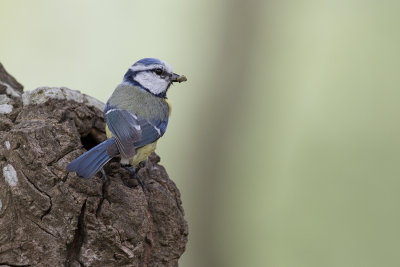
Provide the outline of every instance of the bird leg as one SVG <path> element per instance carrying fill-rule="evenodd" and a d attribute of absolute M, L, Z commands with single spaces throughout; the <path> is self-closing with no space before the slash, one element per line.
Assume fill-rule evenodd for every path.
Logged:
<path fill-rule="evenodd" d="M 109 181 L 105 172 L 104 168 L 101 168 L 101 170 L 102 176 L 105 182 L 105 183 L 109 182 Z"/>
<path fill-rule="evenodd" d="M 131 176 L 136 179 L 142 188 L 144 189 L 144 184 L 140 178 L 137 173 L 140 168 L 138 167 L 134 167 L 128 164 L 122 164 L 121 166 L 130 173 Z"/>

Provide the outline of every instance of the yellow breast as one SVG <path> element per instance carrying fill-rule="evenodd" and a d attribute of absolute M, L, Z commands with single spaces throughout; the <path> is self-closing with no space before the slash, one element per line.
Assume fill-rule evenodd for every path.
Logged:
<path fill-rule="evenodd" d="M 140 164 L 139 163 L 147 159 L 150 154 L 155 151 L 157 143 L 157 141 L 156 141 L 152 143 L 144 146 L 138 149 L 136 154 L 131 160 L 130 158 L 130 163 L 132 166 L 136 166 Z"/>

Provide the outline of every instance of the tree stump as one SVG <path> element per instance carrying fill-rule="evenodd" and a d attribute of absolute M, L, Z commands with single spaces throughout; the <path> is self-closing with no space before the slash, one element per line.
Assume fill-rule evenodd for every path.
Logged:
<path fill-rule="evenodd" d="M 54 88 L 44 87 L 31 91 L 23 92 L 23 87 L 0 65 L 0 262 L 0 266 L 177 266 L 179 257 L 183 254 L 187 242 L 188 230 L 184 215 L 179 191 L 162 166 L 158 164 L 160 158 L 154 153 L 150 156 L 146 166 L 139 171 L 139 176 L 145 185 L 143 189 L 120 165 L 116 158 L 104 167 L 110 183 L 105 182 L 100 175 L 90 179 L 83 179 L 65 171 L 66 165 L 76 157 L 105 139 L 105 125 L 102 111 L 104 104 L 94 98 L 66 88 Z"/>

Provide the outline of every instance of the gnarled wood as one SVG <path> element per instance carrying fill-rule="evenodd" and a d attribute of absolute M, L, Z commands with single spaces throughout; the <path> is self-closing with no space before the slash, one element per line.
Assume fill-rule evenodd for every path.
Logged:
<path fill-rule="evenodd" d="M 66 164 L 82 153 L 105 139 L 103 114 L 101 109 L 102 103 L 77 91 L 73 91 L 66 88 L 39 88 L 31 92 L 23 93 L 22 86 L 4 70 L 0 63 L 0 261 L 0 265 L 17 266 L 178 266 L 178 260 L 184 251 L 187 240 L 188 231 L 180 199 L 179 191 L 162 166 L 158 164 L 160 159 L 156 154 L 151 155 L 146 166 L 138 172 L 145 185 L 145 190 L 121 168 L 117 160 L 106 165 L 105 169 L 110 182 L 106 184 L 100 176 L 85 180 L 65 171 Z"/>

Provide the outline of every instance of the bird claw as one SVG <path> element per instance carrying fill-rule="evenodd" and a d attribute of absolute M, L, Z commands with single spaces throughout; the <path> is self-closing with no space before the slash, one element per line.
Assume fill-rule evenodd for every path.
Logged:
<path fill-rule="evenodd" d="M 133 178 L 137 180 L 139 184 L 142 188 L 143 190 L 144 188 L 144 184 L 140 178 L 137 173 L 140 168 L 135 167 L 129 165 L 123 166 L 122 167 L 128 171 Z"/>

